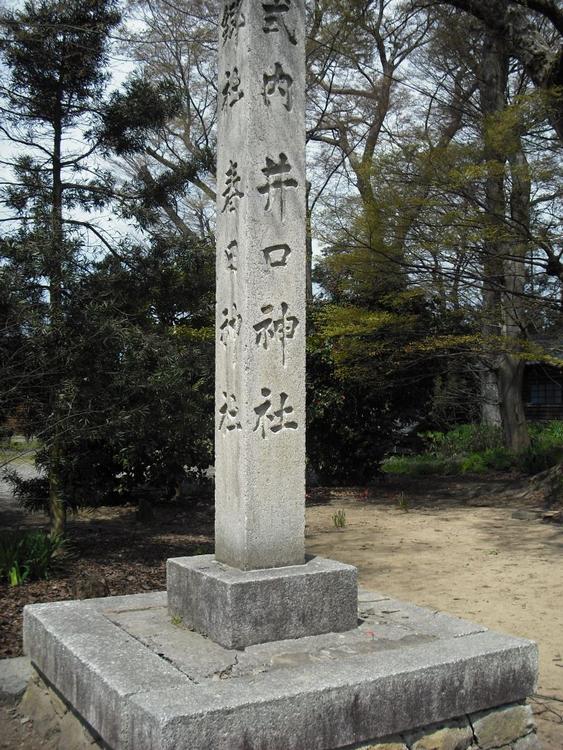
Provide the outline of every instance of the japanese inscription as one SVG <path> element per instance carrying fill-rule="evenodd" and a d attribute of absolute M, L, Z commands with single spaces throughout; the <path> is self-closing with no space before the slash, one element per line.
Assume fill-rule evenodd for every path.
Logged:
<path fill-rule="evenodd" d="M 225 75 L 226 81 L 222 90 L 222 109 L 231 108 L 244 97 L 244 93 L 241 88 L 241 81 L 237 67 L 234 67 L 232 71 L 226 71 Z"/>
<path fill-rule="evenodd" d="M 233 240 L 224 251 L 226 259 L 227 270 L 234 272 L 238 271 L 238 242 L 235 240 Z"/>
<path fill-rule="evenodd" d="M 273 74 L 264 73 L 263 79 L 264 83 L 263 88 L 263 94 L 264 102 L 268 108 L 271 104 L 271 100 L 277 95 L 281 98 L 284 107 L 290 112 L 293 106 L 292 95 L 293 78 L 285 72 L 281 63 L 276 61 Z"/>
<path fill-rule="evenodd" d="M 221 417 L 218 428 L 220 432 L 227 433 L 242 429 L 242 427 L 238 417 L 239 413 L 236 397 L 233 393 L 229 396 L 227 392 L 223 392 L 223 403 L 219 410 L 219 413 Z"/>
<path fill-rule="evenodd" d="M 279 408 L 276 408 L 271 399 L 272 395 L 271 389 L 264 388 L 260 391 L 265 400 L 258 406 L 254 409 L 257 419 L 253 432 L 259 432 L 264 440 L 266 439 L 269 433 L 277 434 L 285 430 L 294 430 L 298 428 L 298 424 L 293 418 L 294 408 L 288 403 L 289 399 L 289 395 L 283 392 L 279 394 Z"/>
<path fill-rule="evenodd" d="M 262 5 L 264 12 L 264 24 L 263 29 L 265 33 L 278 33 L 283 29 L 292 45 L 296 45 L 297 41 L 295 29 L 292 32 L 287 25 L 286 20 L 286 14 L 288 14 L 291 8 L 291 0 L 271 0 L 268 2 L 263 2 Z"/>
<path fill-rule="evenodd" d="M 220 340 L 226 348 L 230 342 L 236 340 L 240 334 L 242 322 L 242 317 L 238 312 L 236 304 L 233 303 L 232 308 L 224 308 L 222 311 L 222 321 L 220 327 Z"/>
<path fill-rule="evenodd" d="M 230 166 L 226 173 L 226 189 L 222 192 L 222 196 L 225 200 L 225 201 L 221 214 L 226 211 L 233 212 L 237 210 L 240 199 L 244 197 L 244 193 L 240 189 L 241 177 L 238 172 L 238 163 L 230 160 Z"/>
<path fill-rule="evenodd" d="M 289 307 L 287 303 L 282 302 L 279 313 L 274 313 L 275 309 L 273 305 L 262 306 L 261 311 L 265 317 L 258 323 L 253 326 L 256 333 L 256 344 L 265 350 L 269 349 L 270 345 L 276 341 L 281 345 L 282 355 L 282 362 L 285 367 L 286 356 L 286 345 L 287 341 L 293 339 L 300 322 L 297 317 L 288 315 Z"/>
<path fill-rule="evenodd" d="M 224 44 L 234 37 L 236 42 L 238 42 L 238 35 L 239 29 L 245 26 L 245 18 L 243 13 L 241 12 L 242 0 L 231 0 L 226 2 L 221 20 L 222 40 Z"/>
<path fill-rule="evenodd" d="M 266 196 L 265 212 L 271 211 L 277 194 L 281 221 L 284 221 L 286 195 L 285 194 L 288 189 L 294 189 L 298 187 L 298 181 L 288 174 L 293 170 L 286 154 L 280 153 L 278 162 L 266 157 L 266 167 L 261 170 L 266 178 L 266 183 L 258 187 L 258 192 Z"/>
<path fill-rule="evenodd" d="M 285 244 L 280 244 L 267 247 L 262 250 L 266 261 L 267 265 L 274 268 L 287 266 L 287 262 L 291 252 L 289 245 Z"/>

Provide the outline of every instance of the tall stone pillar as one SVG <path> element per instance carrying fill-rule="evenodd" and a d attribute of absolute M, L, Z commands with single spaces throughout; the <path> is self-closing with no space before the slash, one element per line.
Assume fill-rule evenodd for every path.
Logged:
<path fill-rule="evenodd" d="M 306 267 L 305 88 L 305 0 L 227 0 L 222 10 L 220 33 L 218 109 L 217 221 L 216 455 L 216 560 L 244 570 L 304 564 L 305 434 L 305 292 Z"/>
<path fill-rule="evenodd" d="M 353 629 L 357 623 L 357 573 L 354 567 L 318 558 L 304 559 L 305 471 L 305 332 L 306 266 L 305 93 L 305 0 L 225 0 L 221 11 L 218 96 L 216 394 L 216 555 L 168 560 L 168 610 L 190 628 L 229 648 L 244 648 L 251 644 Z"/>

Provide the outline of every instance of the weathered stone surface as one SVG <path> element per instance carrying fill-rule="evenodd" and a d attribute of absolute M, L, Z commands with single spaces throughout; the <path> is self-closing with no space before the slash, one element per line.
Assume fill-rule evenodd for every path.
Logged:
<path fill-rule="evenodd" d="M 450 635 L 459 625 L 425 611 L 418 622 L 414 611 L 406 620 L 401 603 L 390 599 L 384 622 L 378 622 L 383 613 L 373 614 L 355 630 L 252 646 L 240 652 L 224 649 L 198 634 L 171 624 L 163 594 L 156 594 L 30 606 L 24 612 L 24 636 L 29 655 L 49 681 L 114 750 L 271 750 L 330 750 L 359 745 L 451 718 L 524 699 L 533 692 L 537 668 L 536 644 L 490 632 L 475 632 L 460 636 Z M 175 637 L 166 644 L 172 626 Z M 433 626 L 441 620 L 441 630 Z"/>
<path fill-rule="evenodd" d="M 305 110 L 305 1 L 269 4 L 228 0 L 222 7 L 219 61 L 217 251 L 216 385 L 216 556 L 221 562 L 245 570 L 304 564 L 305 470 L 305 252 L 306 242 Z"/>
<path fill-rule="evenodd" d="M 207 636 L 227 648 L 241 649 L 253 644 L 349 630 L 357 626 L 357 572 L 355 567 L 316 557 L 307 561 L 305 565 L 255 571 L 243 571 L 218 563 L 212 555 L 167 560 L 168 609 L 171 617 L 180 616 L 187 627 Z"/>
<path fill-rule="evenodd" d="M 420 647 L 349 658 L 333 664 L 310 664 L 306 667 L 273 671 L 224 681 L 220 691 L 209 684 L 134 695 L 130 702 L 130 736 L 135 746 L 182 750 L 202 750 L 211 745 L 216 750 L 249 750 L 265 747 L 288 750 L 322 750 L 348 746 L 358 740 L 380 737 L 463 713 L 466 707 L 478 704 L 498 705 L 511 692 L 528 692 L 534 680 L 535 656 L 524 653 L 519 645 L 513 650 L 503 636 L 486 633 L 469 637 L 427 644 Z M 509 679 L 505 682 L 504 671 L 508 664 Z M 530 655 L 533 659 L 525 666 Z"/>
<path fill-rule="evenodd" d="M 516 741 L 512 746 L 512 750 L 542 750 L 542 744 L 538 738 L 536 733 L 533 732 Z"/>
<path fill-rule="evenodd" d="M 427 727 L 405 735 L 405 740 L 410 750 L 468 750 L 473 742 L 473 733 L 470 725 L 466 718 L 461 719 L 452 720 L 445 723 Z"/>
<path fill-rule="evenodd" d="M 384 623 L 390 620 L 394 623 L 398 620 L 406 626 L 410 622 L 416 622 L 417 631 L 432 635 L 459 637 L 486 631 L 484 626 L 441 612 L 420 607 L 414 604 L 389 598 L 378 601 L 362 602 L 361 609 L 376 617 L 379 623 Z"/>
<path fill-rule="evenodd" d="M 399 734 L 389 737 L 376 740 L 367 744 L 363 743 L 359 745 L 355 745 L 352 747 L 345 748 L 342 750 L 409 750 L 409 749 Z"/>
<path fill-rule="evenodd" d="M 25 657 L 19 657 L 0 660 L 0 704 L 8 704 L 17 703 L 24 693 L 32 673 L 32 669 L 29 659 Z"/>
<path fill-rule="evenodd" d="M 24 649 L 33 663 L 74 708 L 104 739 L 112 747 L 121 747 L 127 701 L 130 694 L 158 685 L 162 688 L 183 685 L 189 679 L 100 614 L 98 608 L 101 603 L 112 600 L 91 599 L 84 602 L 63 602 L 51 604 L 30 605 L 24 608 Z M 154 595 L 137 595 L 130 597 L 116 597 L 115 606 L 119 607 L 128 602 L 130 608 L 142 607 L 155 600 Z M 162 603 L 162 596 L 155 599 Z"/>
<path fill-rule="evenodd" d="M 483 750 L 489 750 L 507 745 L 532 732 L 535 727 L 532 708 L 528 705 L 508 705 L 493 710 L 481 712 L 470 716 L 470 719 L 475 737 L 479 746 Z"/>

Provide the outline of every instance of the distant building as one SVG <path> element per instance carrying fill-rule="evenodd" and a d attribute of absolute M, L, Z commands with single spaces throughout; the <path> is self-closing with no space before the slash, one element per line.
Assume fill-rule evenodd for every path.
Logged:
<path fill-rule="evenodd" d="M 524 398 L 526 418 L 530 421 L 540 421 L 563 420 L 563 368 L 551 365 L 539 361 L 528 363 L 525 368 L 524 379 Z M 563 361 L 563 337 L 557 341 L 537 338 L 534 342 L 540 344 L 548 354 Z"/>

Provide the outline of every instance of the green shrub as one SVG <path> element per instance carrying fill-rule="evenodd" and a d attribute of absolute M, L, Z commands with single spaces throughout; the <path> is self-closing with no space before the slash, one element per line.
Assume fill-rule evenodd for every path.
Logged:
<path fill-rule="evenodd" d="M 431 454 L 445 458 L 457 455 L 464 455 L 493 449 L 502 448 L 502 431 L 498 428 L 475 424 L 463 424 L 446 433 L 440 432 L 428 432 L 420 435 L 426 440 Z"/>
<path fill-rule="evenodd" d="M 459 472 L 460 465 L 458 460 L 438 458 L 430 454 L 422 454 L 415 456 L 393 456 L 386 459 L 382 464 L 382 468 L 385 473 L 415 476 L 423 476 L 455 474 Z"/>
<path fill-rule="evenodd" d="M 501 431 L 496 428 L 484 427 L 480 425 L 461 425 L 446 433 L 440 432 L 430 432 L 423 436 L 429 448 L 427 452 L 414 456 L 391 456 L 383 462 L 382 467 L 386 473 L 416 476 L 473 473 L 481 474 L 490 471 L 508 471 L 515 468 L 530 474 L 535 474 L 545 470 L 563 461 L 563 421 L 555 421 L 545 424 L 529 424 L 531 446 L 529 450 L 520 454 L 515 454 L 503 446 Z"/>
<path fill-rule="evenodd" d="M 462 473 L 476 473 L 478 474 L 486 472 L 488 468 L 483 456 L 478 453 L 472 453 L 462 459 L 460 468 Z"/>
<path fill-rule="evenodd" d="M 62 537 L 52 537 L 41 531 L 26 531 L 0 535 L 0 580 L 5 580 L 12 586 L 20 585 L 29 580 L 46 579 L 58 566 L 62 560 L 65 544 Z"/>

